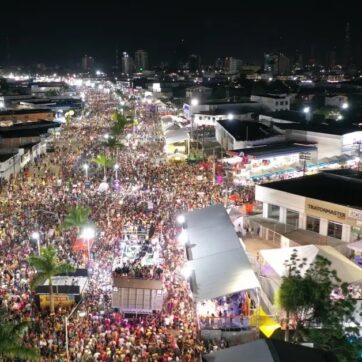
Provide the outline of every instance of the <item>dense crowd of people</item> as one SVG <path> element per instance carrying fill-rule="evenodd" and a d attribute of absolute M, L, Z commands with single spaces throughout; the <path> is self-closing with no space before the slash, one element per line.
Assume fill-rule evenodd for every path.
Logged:
<path fill-rule="evenodd" d="M 79 267 L 88 267 L 90 274 L 88 288 L 77 312 L 73 314 L 68 323 L 70 361 L 197 361 L 201 353 L 218 347 L 203 344 L 200 339 L 193 304 L 187 284 L 179 272 L 184 262 L 184 252 L 175 238 L 179 230 L 175 222 L 176 216 L 183 211 L 225 202 L 225 194 L 221 185 L 213 185 L 212 171 L 203 170 L 196 164 L 176 163 L 170 164 L 163 161 L 162 143 L 153 141 L 160 136 L 157 124 L 157 117 L 139 105 L 140 122 L 138 126 L 126 130 L 127 144 L 118 157 L 121 191 L 98 192 L 104 174 L 90 161 L 100 152 L 115 158 L 114 150 L 106 148 L 102 142 L 103 135 L 109 131 L 112 113 L 118 104 L 117 98 L 94 90 L 85 90 L 90 116 L 64 127 L 60 135 L 54 141 L 54 152 L 38 158 L 31 164 L 28 171 L 15 177 L 8 183 L 4 183 L 0 199 L 2 206 L 0 244 L 0 307 L 5 308 L 10 319 L 16 321 L 29 321 L 31 327 L 24 338 L 26 343 L 40 350 L 42 361 L 67 361 L 64 318 L 71 311 L 67 307 L 58 307 L 54 316 L 39 308 L 34 299 L 34 291 L 30 290 L 29 283 L 35 272 L 27 262 L 29 256 L 37 253 L 36 241 L 31 238 L 32 231 L 39 231 L 41 246 L 55 246 L 61 260 Z M 165 291 L 164 305 L 161 312 L 129 318 L 111 307 L 112 277 L 116 276 L 162 279 Z M 90 261 L 84 253 L 73 250 L 75 230 L 62 230 L 59 226 L 70 207 L 83 204 L 91 209 L 91 219 L 97 227 L 97 237 L 92 245 Z M 131 241 L 134 233 L 146 236 L 138 240 L 141 253 L 136 259 L 127 261 L 114 268 L 114 260 L 120 252 L 120 241 L 125 240 Z M 142 265 L 140 261 L 144 254 L 155 251 L 151 240 L 156 240 L 160 253 L 160 262 L 152 266 Z M 86 187 L 84 170 L 82 166 L 86 161 L 89 165 L 88 175 L 90 186 Z M 108 170 L 108 181 L 113 179 L 112 171 Z"/>

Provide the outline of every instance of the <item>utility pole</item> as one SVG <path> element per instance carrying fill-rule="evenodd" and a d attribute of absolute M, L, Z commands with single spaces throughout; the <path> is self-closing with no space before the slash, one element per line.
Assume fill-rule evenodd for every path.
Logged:
<path fill-rule="evenodd" d="M 302 161 L 303 161 L 303 175 L 304 177 L 306 172 L 307 166 L 307 160 L 310 160 L 311 158 L 311 153 L 309 152 L 301 152 L 299 155 L 299 160 Z"/>
<path fill-rule="evenodd" d="M 360 171 L 361 169 L 361 147 L 362 141 L 360 140 L 353 142 L 356 148 L 357 148 L 358 162 L 357 167 L 357 171 Z"/>

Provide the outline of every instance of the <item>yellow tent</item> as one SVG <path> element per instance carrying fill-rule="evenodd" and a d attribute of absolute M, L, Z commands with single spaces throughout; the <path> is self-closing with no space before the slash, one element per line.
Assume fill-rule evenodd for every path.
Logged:
<path fill-rule="evenodd" d="M 275 331 L 277 329 L 281 327 L 279 323 L 272 318 L 267 315 L 262 308 L 263 307 L 260 307 L 255 310 L 253 314 L 250 318 L 249 323 L 250 326 L 257 326 L 257 324 L 259 324 L 259 328 L 266 337 L 270 338 Z"/>

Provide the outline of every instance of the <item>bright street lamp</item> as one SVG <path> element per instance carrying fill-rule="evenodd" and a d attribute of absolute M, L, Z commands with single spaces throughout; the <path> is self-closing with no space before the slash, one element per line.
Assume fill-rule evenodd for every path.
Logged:
<path fill-rule="evenodd" d="M 31 234 L 31 238 L 34 240 L 36 240 L 37 244 L 38 252 L 39 256 L 41 254 L 40 249 L 40 233 L 38 232 L 34 232 Z"/>
<path fill-rule="evenodd" d="M 118 173 L 119 165 L 117 164 L 114 165 L 115 173 L 115 177 L 117 181 L 118 179 Z"/>
<path fill-rule="evenodd" d="M 87 181 L 88 179 L 88 173 L 89 165 L 88 164 L 84 164 L 83 167 L 85 171 L 86 179 Z"/>
<path fill-rule="evenodd" d="M 88 262 L 90 259 L 90 239 L 93 239 L 95 236 L 95 229 L 91 226 L 85 226 L 82 231 L 80 236 L 87 241 L 88 257 Z"/>
<path fill-rule="evenodd" d="M 178 216 L 177 219 L 177 223 L 181 225 L 185 223 L 186 219 L 184 215 L 182 215 L 182 214 Z"/>
<path fill-rule="evenodd" d="M 348 109 L 349 105 L 347 102 L 344 102 L 342 105 L 342 109 Z"/>
<path fill-rule="evenodd" d="M 191 105 L 193 106 L 197 106 L 199 103 L 198 99 L 194 98 L 192 99 L 191 100 Z"/>
<path fill-rule="evenodd" d="M 104 135 L 104 137 L 107 141 L 108 140 L 110 136 L 109 135 L 108 133 Z"/>
<path fill-rule="evenodd" d="M 310 108 L 311 107 L 307 106 L 303 108 L 303 112 L 306 114 L 310 113 Z"/>
<path fill-rule="evenodd" d="M 229 120 L 233 120 L 234 116 L 233 114 L 229 113 L 227 117 L 228 119 Z"/>

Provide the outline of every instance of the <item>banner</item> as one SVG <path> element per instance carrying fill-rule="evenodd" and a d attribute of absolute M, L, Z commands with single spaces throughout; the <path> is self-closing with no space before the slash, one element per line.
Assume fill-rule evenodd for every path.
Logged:
<path fill-rule="evenodd" d="M 75 303 L 75 297 L 74 295 L 62 294 L 53 294 L 54 307 L 55 306 L 67 306 L 71 305 Z M 48 294 L 43 294 L 39 296 L 40 298 L 40 307 L 42 308 L 46 308 L 50 306 L 50 295 Z"/>

